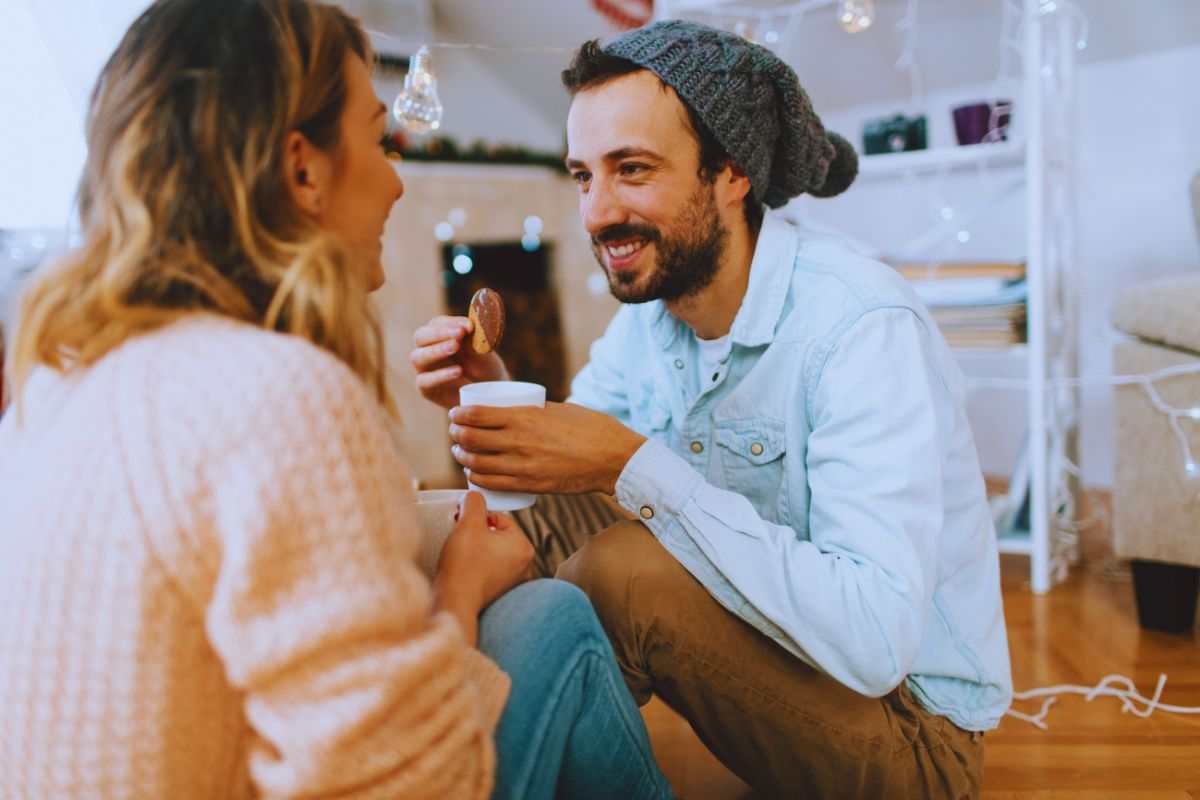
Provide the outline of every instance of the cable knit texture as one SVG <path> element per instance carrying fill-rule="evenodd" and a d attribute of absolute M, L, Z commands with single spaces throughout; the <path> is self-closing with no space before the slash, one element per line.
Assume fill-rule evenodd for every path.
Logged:
<path fill-rule="evenodd" d="M 197 315 L 128 342 L 91 368 L 64 376 L 44 368 L 26 385 L 22 425 L 10 410 L 0 429 L 0 798 L 246 798 L 251 797 L 486 798 L 494 776 L 493 730 L 508 692 L 508 677 L 465 642 L 450 615 L 432 613 L 431 587 L 415 566 L 417 524 L 410 480 L 385 414 L 345 364 L 307 342 L 209 315 Z"/>
<path fill-rule="evenodd" d="M 735 34 L 688 21 L 664 20 L 621 34 L 601 48 L 605 53 L 628 60 L 655 73 L 688 104 L 749 178 L 755 199 L 777 209 L 791 198 L 806 192 L 818 197 L 831 197 L 847 189 L 857 176 L 858 159 L 853 147 L 843 137 L 825 130 L 794 70 L 768 49 Z"/>

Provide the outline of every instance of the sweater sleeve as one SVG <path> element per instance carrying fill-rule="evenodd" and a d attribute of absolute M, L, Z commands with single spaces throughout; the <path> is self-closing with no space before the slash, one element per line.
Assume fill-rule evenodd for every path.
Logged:
<path fill-rule="evenodd" d="M 216 437 L 227 443 L 209 463 L 216 579 L 205 613 L 206 630 L 232 685 L 244 695 L 250 777 L 263 797 L 323 797 L 487 798 L 491 790 L 495 760 L 492 732 L 507 696 L 508 679 L 494 664 L 466 644 L 454 619 L 433 612 L 430 584 L 415 566 L 417 524 L 408 473 L 387 430 L 380 409 L 359 380 L 339 362 L 306 345 L 299 358 L 290 353 L 254 379 L 244 420 Z"/>

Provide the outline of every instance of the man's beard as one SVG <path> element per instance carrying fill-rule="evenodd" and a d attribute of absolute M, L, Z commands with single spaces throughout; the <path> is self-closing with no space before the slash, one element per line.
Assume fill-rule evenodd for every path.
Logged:
<path fill-rule="evenodd" d="M 654 300 L 672 301 L 695 295 L 710 285 L 715 277 L 728 240 L 728 230 L 721 224 L 712 184 L 702 182 L 675 220 L 671 234 L 665 235 L 658 229 L 647 225 L 625 224 L 612 226 L 592 238 L 594 255 L 604 268 L 604 261 L 601 251 L 605 242 L 640 238 L 656 246 L 656 260 L 644 285 L 640 289 L 633 284 L 643 275 L 638 271 L 613 273 L 606 270 L 612 295 L 622 303 L 642 303 Z"/>

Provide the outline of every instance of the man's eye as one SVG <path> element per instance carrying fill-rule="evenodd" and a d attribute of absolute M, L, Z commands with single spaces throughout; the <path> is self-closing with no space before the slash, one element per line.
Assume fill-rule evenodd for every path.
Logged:
<path fill-rule="evenodd" d="M 626 164 L 622 164 L 620 168 L 621 175 L 634 175 L 643 172 L 648 168 L 645 165 L 633 163 Z"/>
<path fill-rule="evenodd" d="M 591 177 L 590 173 L 580 171 L 572 173 L 572 178 L 576 183 L 581 184 L 586 183 Z"/>

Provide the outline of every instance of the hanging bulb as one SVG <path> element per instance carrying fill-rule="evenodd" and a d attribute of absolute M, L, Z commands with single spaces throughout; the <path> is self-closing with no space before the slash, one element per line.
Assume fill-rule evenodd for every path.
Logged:
<path fill-rule="evenodd" d="M 437 80 L 432 70 L 431 56 L 428 47 L 422 46 L 412 58 L 403 89 L 397 96 L 393 105 L 393 115 L 407 130 L 415 134 L 426 134 L 439 128 L 443 112 L 443 107 L 437 94 Z"/>
<path fill-rule="evenodd" d="M 839 21 L 844 30 L 851 34 L 858 33 L 865 30 L 871 26 L 874 20 L 875 13 L 874 0 L 840 0 L 839 11 Z"/>

